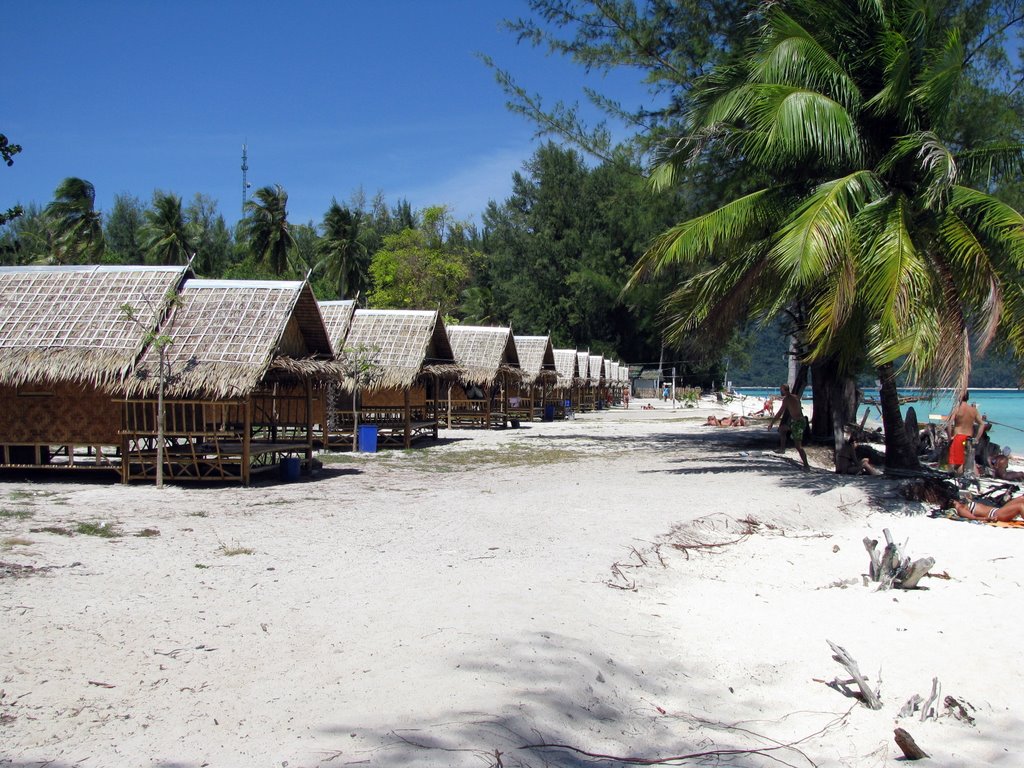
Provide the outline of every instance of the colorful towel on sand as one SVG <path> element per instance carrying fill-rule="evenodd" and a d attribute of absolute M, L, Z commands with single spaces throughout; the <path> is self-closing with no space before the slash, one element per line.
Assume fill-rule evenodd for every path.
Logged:
<path fill-rule="evenodd" d="M 935 518 L 943 518 L 955 521 L 987 525 L 996 527 L 1013 528 L 1024 528 L 1024 520 L 1016 520 L 1007 522 L 997 521 L 978 520 L 961 517 L 952 509 L 940 509 L 929 512 L 929 516 Z"/>

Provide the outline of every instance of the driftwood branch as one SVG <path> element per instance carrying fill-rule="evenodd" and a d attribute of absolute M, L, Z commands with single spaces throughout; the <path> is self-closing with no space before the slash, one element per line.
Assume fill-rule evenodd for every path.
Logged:
<path fill-rule="evenodd" d="M 927 753 L 918 746 L 912 736 L 904 729 L 897 727 L 894 731 L 894 738 L 896 743 L 900 748 L 905 758 L 909 760 L 916 760 L 930 757 Z"/>
<path fill-rule="evenodd" d="M 937 677 L 933 677 L 931 694 L 922 707 L 920 719 L 922 722 L 929 718 L 937 719 L 939 714 L 938 706 L 938 702 L 941 695 L 941 685 Z"/>
<path fill-rule="evenodd" d="M 880 555 L 877 549 L 879 541 L 866 537 L 862 540 L 870 558 L 869 573 L 870 580 L 879 583 L 879 589 L 884 590 L 893 587 L 904 589 L 912 589 L 919 588 L 919 582 L 935 564 L 934 558 L 928 557 L 912 561 L 904 555 L 900 547 L 893 539 L 891 532 L 885 528 L 883 532 L 886 542 L 886 546 Z"/>
<path fill-rule="evenodd" d="M 873 691 L 861 673 L 857 664 L 845 649 L 831 641 L 827 641 L 833 652 L 833 659 L 845 668 L 852 678 L 851 682 L 856 684 L 859 690 L 859 694 L 852 694 L 863 702 L 869 709 L 878 710 L 883 707 L 877 692 Z M 848 684 L 835 680 L 835 685 L 844 687 Z"/>

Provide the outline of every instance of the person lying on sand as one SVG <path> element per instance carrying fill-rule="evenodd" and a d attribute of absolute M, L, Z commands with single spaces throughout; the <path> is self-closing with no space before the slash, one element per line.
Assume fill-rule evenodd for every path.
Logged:
<path fill-rule="evenodd" d="M 959 516 L 968 519 L 979 520 L 991 522 L 1009 522 L 1019 517 L 1024 518 L 1024 497 L 1015 497 L 1000 507 L 993 507 L 984 503 L 972 500 L 963 501 L 959 500 L 952 500 L 952 506 Z"/>
<path fill-rule="evenodd" d="M 744 417 L 733 414 L 728 417 L 719 419 L 713 415 L 709 415 L 705 424 L 707 426 L 734 426 L 746 426 L 747 423 Z"/>

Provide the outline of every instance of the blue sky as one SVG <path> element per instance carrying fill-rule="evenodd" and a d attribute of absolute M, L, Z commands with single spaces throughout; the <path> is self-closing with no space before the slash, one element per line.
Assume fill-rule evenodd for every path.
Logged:
<path fill-rule="evenodd" d="M 503 200 L 511 190 L 511 176 L 538 146 L 533 124 L 506 109 L 506 97 L 476 53 L 488 54 L 546 101 L 583 101 L 581 86 L 587 81 L 635 106 L 644 98 L 638 75 L 603 79 L 516 41 L 499 26 L 501 20 L 527 14 L 523 0 L 407 0 L 296 2 L 52 2 L 14 3 L 5 8 L 0 63 L 8 80 L 0 106 L 0 132 L 25 148 L 11 168 L 0 167 L 0 209 L 18 202 L 46 204 L 63 177 L 80 176 L 96 185 L 98 207 L 108 211 L 115 195 L 128 193 L 148 202 L 156 188 L 189 199 L 198 192 L 214 197 L 230 226 L 241 215 L 241 144 L 248 142 L 249 181 L 254 187 L 279 183 L 289 192 L 289 218 L 294 222 L 320 221 L 333 196 L 343 203 L 361 186 L 368 198 L 381 191 L 390 204 L 404 197 L 416 208 L 437 204 L 451 205 L 457 217 L 476 221 L 488 199 Z"/>

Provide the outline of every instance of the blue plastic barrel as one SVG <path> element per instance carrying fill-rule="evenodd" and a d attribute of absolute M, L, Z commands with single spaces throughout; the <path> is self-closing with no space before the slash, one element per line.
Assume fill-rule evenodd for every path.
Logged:
<path fill-rule="evenodd" d="M 555 407 L 552 403 L 544 406 L 544 421 L 550 422 L 554 420 L 555 411 Z"/>
<path fill-rule="evenodd" d="M 300 476 L 301 462 L 299 457 L 285 457 L 281 459 L 280 467 L 281 479 L 286 482 L 298 480 Z"/>
<path fill-rule="evenodd" d="M 378 427 L 375 425 L 364 425 L 359 425 L 358 432 L 358 448 L 360 452 L 364 452 L 373 453 L 377 452 Z"/>

